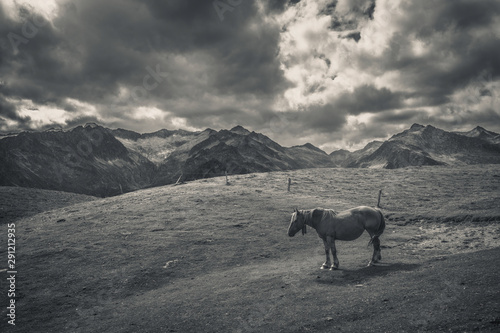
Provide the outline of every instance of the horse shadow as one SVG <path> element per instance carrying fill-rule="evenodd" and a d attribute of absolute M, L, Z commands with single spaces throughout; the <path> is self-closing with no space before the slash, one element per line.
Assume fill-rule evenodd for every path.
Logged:
<path fill-rule="evenodd" d="M 368 266 L 357 269 L 339 269 L 331 271 L 324 271 L 330 273 L 325 277 L 318 276 L 315 281 L 320 284 L 346 285 L 351 284 L 362 284 L 372 279 L 385 276 L 391 273 L 402 271 L 413 271 L 422 265 L 418 264 L 397 263 L 380 263 L 375 266 Z"/>

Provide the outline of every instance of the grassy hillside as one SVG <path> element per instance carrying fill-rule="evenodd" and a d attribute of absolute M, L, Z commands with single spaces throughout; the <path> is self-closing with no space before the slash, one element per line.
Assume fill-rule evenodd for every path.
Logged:
<path fill-rule="evenodd" d="M 500 168 L 496 166 L 453 168 L 417 168 L 390 170 L 351 169 L 317 169 L 232 176 L 227 186 L 223 177 L 201 180 L 180 185 L 152 188 L 109 198 L 80 202 L 16 220 L 17 284 L 18 288 L 16 332 L 292 332 L 341 330 L 351 332 L 438 330 L 442 329 L 496 331 L 500 323 L 500 266 L 491 264 L 500 256 Z M 388 219 L 387 229 L 381 238 L 383 266 L 366 267 L 371 255 L 366 234 L 354 242 L 337 242 L 341 270 L 333 271 L 318 270 L 325 257 L 322 244 L 311 227 L 307 236 L 287 237 L 286 232 L 293 208 L 305 209 L 319 206 L 341 210 L 360 205 L 376 205 L 379 188 L 383 190 L 381 206 Z M 15 331 L 6 322 L 6 307 L 2 305 L 0 328 Z M 7 283 L 3 278 L 0 285 L 3 305 Z M 6 244 L 6 225 L 1 225 L 2 244 Z M 291 192 L 286 191 L 288 176 L 292 179 Z M 5 247 L 1 247 L 0 258 L 7 258 Z"/>
<path fill-rule="evenodd" d="M 97 200 L 96 197 L 80 194 L 57 191 L 46 190 L 17 187 L 0 186 L 0 225 L 13 222 L 24 217 L 31 216 L 43 212 L 87 201 Z"/>

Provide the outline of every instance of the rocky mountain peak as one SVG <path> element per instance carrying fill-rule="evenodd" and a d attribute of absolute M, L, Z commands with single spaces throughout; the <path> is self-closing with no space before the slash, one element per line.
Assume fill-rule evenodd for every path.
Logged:
<path fill-rule="evenodd" d="M 411 131 L 416 131 L 424 128 L 426 127 L 417 123 L 414 123 L 410 128 Z"/>
<path fill-rule="evenodd" d="M 484 128 L 480 126 L 477 126 L 473 129 L 481 132 L 486 132 L 486 128 L 485 130 Z"/>
<path fill-rule="evenodd" d="M 306 148 L 310 150 L 324 154 L 327 154 L 324 151 L 310 143 L 308 143 L 295 147 L 301 147 Z"/>
<path fill-rule="evenodd" d="M 234 127 L 229 131 L 231 132 L 242 135 L 246 135 L 252 133 L 246 129 L 243 126 L 239 125 L 238 125 Z"/>
<path fill-rule="evenodd" d="M 88 122 L 90 123 L 87 123 L 82 127 L 87 128 L 93 128 L 91 129 L 95 128 L 100 127 L 99 125 L 93 122 Z"/>
<path fill-rule="evenodd" d="M 476 126 L 475 128 L 467 132 L 456 132 L 457 134 L 473 138 L 479 138 L 485 140 L 490 143 L 495 144 L 500 144 L 500 134 L 487 130 L 484 128 L 480 126 Z"/>
<path fill-rule="evenodd" d="M 381 141 L 376 140 L 372 141 L 367 144 L 366 145 L 363 149 L 366 150 L 374 148 L 376 148 L 380 147 L 380 146 L 383 142 Z"/>

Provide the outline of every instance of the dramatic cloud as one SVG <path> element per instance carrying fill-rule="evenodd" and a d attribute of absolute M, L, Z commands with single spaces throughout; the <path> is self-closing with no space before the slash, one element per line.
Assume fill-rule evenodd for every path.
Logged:
<path fill-rule="evenodd" d="M 497 120 L 500 114 L 499 91 L 499 74 L 500 4 L 487 1 L 458 1 L 437 3 L 429 1 L 303 1 L 287 9 L 278 19 L 286 29 L 282 36 L 280 54 L 286 76 L 296 86 L 285 92 L 286 100 L 292 109 L 320 103 L 329 103 L 338 112 L 345 115 L 346 122 L 341 130 L 344 134 L 338 143 L 324 142 L 325 147 L 347 146 L 376 138 L 382 139 L 393 133 L 409 126 L 413 122 L 432 123 L 448 129 L 469 129 L 479 124 L 496 131 L 500 130 Z M 332 142 L 338 135 L 331 134 Z"/>
<path fill-rule="evenodd" d="M 60 126 L 65 127 L 96 120 L 105 126 L 127 128 L 141 132 L 155 131 L 161 128 L 214 129 L 227 128 L 238 124 L 266 134 L 284 145 L 301 144 L 308 141 L 328 151 L 339 148 L 358 148 L 375 139 L 384 139 L 416 122 L 457 130 L 469 129 L 479 125 L 500 133 L 500 3 L 493 1 L 458 0 L 454 1 L 324 0 L 252 0 L 234 1 L 178 0 L 166 1 L 108 0 L 66 0 L 28 1 L 22 5 L 13 0 L 5 0 L 0 5 L 0 131 L 4 132 Z"/>

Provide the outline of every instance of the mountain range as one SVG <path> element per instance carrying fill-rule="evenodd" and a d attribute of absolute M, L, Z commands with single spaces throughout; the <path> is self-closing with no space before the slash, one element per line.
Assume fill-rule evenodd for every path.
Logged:
<path fill-rule="evenodd" d="M 429 125 L 425 126 L 414 123 L 409 129 L 394 135 L 385 142 L 375 141 L 370 143 L 363 149 L 349 154 L 340 164 L 344 167 L 361 167 L 393 169 L 411 166 L 434 165 L 500 164 L 500 145 L 497 140 L 500 136 L 481 127 L 477 127 L 468 132 L 458 133 L 448 132 Z"/>
<path fill-rule="evenodd" d="M 292 147 L 284 147 L 262 134 L 248 131 L 240 125 L 228 130 L 217 131 L 210 129 L 197 132 L 164 129 L 156 132 L 142 134 L 123 129 L 110 129 L 91 123 L 68 130 L 53 129 L 42 132 L 25 132 L 0 136 L 0 185 L 29 187 L 59 190 L 101 196 L 110 196 L 143 188 L 174 183 L 179 180 L 185 181 L 222 175 L 287 170 L 307 168 L 338 167 L 400 168 L 409 166 L 482 164 L 489 163 L 500 164 L 500 135 L 479 126 L 468 132 L 448 132 L 429 125 L 424 126 L 417 124 L 385 141 L 374 141 L 357 151 L 338 150 L 329 154 L 309 143 Z"/>

